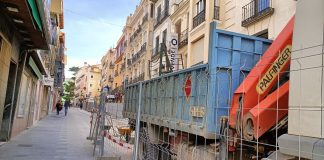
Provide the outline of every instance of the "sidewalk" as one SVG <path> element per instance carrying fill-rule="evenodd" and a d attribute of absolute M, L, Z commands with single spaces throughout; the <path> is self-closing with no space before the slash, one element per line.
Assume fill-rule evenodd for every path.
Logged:
<path fill-rule="evenodd" d="M 58 116 L 53 113 L 42 120 L 35 126 L 25 131 L 21 134 L 14 138 L 9 142 L 5 144 L 0 147 L 0 160 L 70 160 L 90 160 L 94 159 L 92 156 L 93 144 L 85 138 L 89 135 L 89 113 L 75 108 L 71 108 L 67 116 L 65 117 L 63 112 Z M 107 150 L 109 147 L 110 152 L 119 150 L 113 146 L 106 146 Z M 105 152 L 108 154 L 113 154 L 109 153 Z"/>

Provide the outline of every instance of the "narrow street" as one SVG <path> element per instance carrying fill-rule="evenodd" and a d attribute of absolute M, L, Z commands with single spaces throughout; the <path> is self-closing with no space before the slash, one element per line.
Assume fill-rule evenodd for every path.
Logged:
<path fill-rule="evenodd" d="M 34 126 L 26 130 L 21 134 L 17 136 L 7 143 L 2 145 L 0 148 L 0 160 L 24 160 L 28 159 L 33 160 L 90 160 L 94 159 L 92 155 L 93 145 L 91 141 L 85 140 L 89 133 L 89 119 L 90 113 L 76 108 L 71 108 L 66 118 L 63 111 L 61 111 L 60 115 L 56 115 L 54 112 Z M 116 156 L 122 156 L 122 159 L 129 159 L 126 157 L 130 157 L 131 152 L 105 139 L 105 156 L 115 157 Z M 130 156 L 125 157 L 126 153 Z"/>

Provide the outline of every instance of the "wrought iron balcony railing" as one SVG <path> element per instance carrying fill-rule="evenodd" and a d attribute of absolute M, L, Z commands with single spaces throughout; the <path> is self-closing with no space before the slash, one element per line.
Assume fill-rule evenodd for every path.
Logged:
<path fill-rule="evenodd" d="M 119 86 L 114 89 L 110 92 L 110 94 L 123 93 L 124 93 L 124 85 L 123 84 Z"/>
<path fill-rule="evenodd" d="M 141 25 L 139 25 L 136 31 L 137 35 L 136 33 L 136 37 L 142 30 L 142 29 Z"/>
<path fill-rule="evenodd" d="M 140 81 L 144 81 L 145 73 L 141 73 L 138 77 L 132 78 L 130 79 L 129 84 L 136 83 Z"/>
<path fill-rule="evenodd" d="M 138 35 L 142 35 L 140 33 L 142 30 L 142 28 L 140 24 L 138 27 L 131 36 L 129 41 L 130 43 L 134 41 L 138 36 Z"/>
<path fill-rule="evenodd" d="M 205 10 L 202 11 L 196 15 L 193 19 L 193 28 L 197 27 L 198 26 L 205 21 Z"/>
<path fill-rule="evenodd" d="M 148 20 L 148 13 L 146 13 L 143 18 L 142 23 L 142 25 L 146 23 L 145 22 L 149 21 Z"/>
<path fill-rule="evenodd" d="M 136 62 L 146 50 L 146 41 L 141 47 L 139 51 L 135 54 L 133 55 L 132 59 L 132 63 Z"/>
<path fill-rule="evenodd" d="M 187 29 L 183 31 L 182 31 L 180 35 L 179 46 L 180 47 L 182 47 L 188 44 L 188 29 Z"/>
<path fill-rule="evenodd" d="M 108 80 L 109 82 L 113 82 L 114 80 L 115 79 L 111 76 L 109 76 Z"/>
<path fill-rule="evenodd" d="M 141 53 L 145 52 L 146 50 L 146 45 L 147 43 L 146 42 L 142 44 L 144 45 L 141 46 Z"/>
<path fill-rule="evenodd" d="M 131 59 L 128 59 L 127 61 L 127 65 L 131 65 L 132 63 Z"/>
<path fill-rule="evenodd" d="M 137 53 L 133 55 L 132 58 L 132 64 L 133 64 L 139 59 L 139 55 Z"/>
<path fill-rule="evenodd" d="M 114 69 L 114 64 L 111 62 L 109 65 L 109 67 L 110 69 Z"/>
<path fill-rule="evenodd" d="M 125 70 L 126 65 L 125 62 L 121 65 L 121 71 Z"/>
<path fill-rule="evenodd" d="M 267 16 L 272 15 L 274 12 L 274 8 L 272 8 L 272 0 L 252 0 L 251 2 L 246 5 L 242 7 L 242 26 L 245 27 L 249 26 L 249 25 L 258 21 L 266 17 Z"/>
<path fill-rule="evenodd" d="M 153 52 L 152 57 L 153 57 L 159 53 L 159 46 L 158 46 L 154 48 L 153 47 Z"/>
<path fill-rule="evenodd" d="M 159 13 L 158 15 L 154 20 L 154 26 L 155 28 L 162 23 L 163 23 L 163 22 L 169 15 L 169 8 L 167 7 L 166 6 L 165 10 L 161 11 L 160 15 Z"/>

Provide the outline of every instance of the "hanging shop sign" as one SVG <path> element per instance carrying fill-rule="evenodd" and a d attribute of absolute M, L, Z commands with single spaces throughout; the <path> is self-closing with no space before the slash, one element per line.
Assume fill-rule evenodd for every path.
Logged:
<path fill-rule="evenodd" d="M 171 64 L 171 68 L 173 72 L 174 71 L 178 70 L 177 63 L 178 65 L 178 57 L 177 59 L 178 51 L 178 44 L 179 46 L 178 39 L 178 34 L 175 33 L 171 35 L 170 47 L 169 58 Z"/>
<path fill-rule="evenodd" d="M 43 79 L 43 82 L 44 86 L 53 86 L 54 84 L 54 78 L 46 77 Z"/>

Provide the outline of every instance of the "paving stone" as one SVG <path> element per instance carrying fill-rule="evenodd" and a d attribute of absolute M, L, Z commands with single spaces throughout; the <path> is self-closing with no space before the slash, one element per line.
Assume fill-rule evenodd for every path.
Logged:
<path fill-rule="evenodd" d="M 91 141 L 86 140 L 86 138 L 89 134 L 89 128 L 90 114 L 84 111 L 78 110 L 80 109 L 71 108 L 66 118 L 63 114 L 58 115 L 58 116 L 53 113 L 48 116 L 29 129 L 17 136 L 7 143 L 0 146 L 0 160 L 90 160 L 97 159 L 92 156 L 93 146 Z M 105 155 L 108 156 L 123 155 L 122 159 L 131 159 L 130 153 L 132 152 L 127 151 L 123 148 L 119 148 L 106 141 L 105 146 Z"/>

